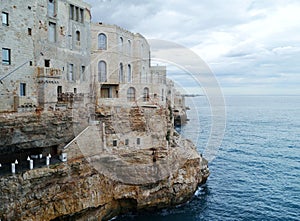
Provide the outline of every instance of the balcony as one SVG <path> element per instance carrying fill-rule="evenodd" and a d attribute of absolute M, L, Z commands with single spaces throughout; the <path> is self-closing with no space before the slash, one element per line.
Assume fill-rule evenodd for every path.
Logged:
<path fill-rule="evenodd" d="M 36 70 L 38 79 L 39 78 L 53 78 L 60 79 L 62 75 L 62 71 L 59 69 L 47 67 L 37 67 Z"/>
<path fill-rule="evenodd" d="M 31 97 L 19 96 L 14 96 L 14 110 L 20 112 L 28 111 L 32 111 L 35 110 L 36 106 L 36 105 L 32 98 Z"/>
<path fill-rule="evenodd" d="M 58 103 L 66 103 L 79 102 L 84 100 L 84 94 L 82 93 L 75 93 L 67 92 L 65 93 L 59 93 L 57 99 L 58 99 Z"/>

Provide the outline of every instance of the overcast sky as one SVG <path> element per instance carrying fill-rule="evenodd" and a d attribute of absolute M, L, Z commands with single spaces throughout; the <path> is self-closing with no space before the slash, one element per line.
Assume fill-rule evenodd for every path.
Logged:
<path fill-rule="evenodd" d="M 171 0 L 164 1 L 158 0 L 86 0 L 92 7 L 92 19 L 95 23 L 100 21 L 111 24 L 116 24 L 132 32 L 137 32 L 150 39 L 161 39 L 175 42 L 193 50 L 208 64 L 219 82 L 225 94 L 289 94 L 300 95 L 300 0 Z"/>

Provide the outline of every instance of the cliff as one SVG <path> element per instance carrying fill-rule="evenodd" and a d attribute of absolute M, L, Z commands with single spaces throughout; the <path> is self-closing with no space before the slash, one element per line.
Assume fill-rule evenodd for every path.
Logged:
<path fill-rule="evenodd" d="M 47 167 L 19 171 L 14 175 L 0 172 L 0 220 L 106 220 L 125 212 L 138 210 L 164 208 L 182 204 L 191 198 L 199 185 L 205 182 L 209 174 L 207 162 L 197 151 L 194 145 L 189 141 L 181 138 L 173 129 L 173 117 L 169 108 L 163 108 L 151 106 L 139 107 L 134 106 L 108 110 L 96 113 L 96 121 L 87 126 L 85 117 L 79 117 L 75 110 L 55 111 L 40 113 L 19 113 L 2 115 L 1 122 L 2 131 L 1 138 L 6 136 L 10 137 L 0 143 L 0 147 L 9 146 L 5 150 L 13 155 L 16 150 L 30 155 L 37 150 L 47 154 L 54 145 L 56 154 L 66 153 L 68 157 L 68 162 L 57 162 Z M 20 159 L 26 163 L 26 154 Z M 17 142 L 13 137 L 22 135 Z"/>
<path fill-rule="evenodd" d="M 189 142 L 185 141 L 185 145 L 158 151 L 156 163 L 152 159 L 152 151 L 134 151 L 110 152 L 109 156 L 104 154 L 100 157 L 93 157 L 89 158 L 83 157 L 60 164 L 52 165 L 48 168 L 43 168 L 27 171 L 21 174 L 0 178 L 0 220 L 66 220 L 73 218 L 72 220 L 106 220 L 124 212 L 135 210 L 161 208 L 177 205 L 185 202 L 191 198 L 200 183 L 204 183 L 209 173 L 207 169 L 207 161 L 201 157 Z M 112 165 L 107 171 L 103 171 L 98 165 Z M 114 166 L 123 164 L 124 169 Z M 90 164 L 92 158 L 94 163 Z"/>

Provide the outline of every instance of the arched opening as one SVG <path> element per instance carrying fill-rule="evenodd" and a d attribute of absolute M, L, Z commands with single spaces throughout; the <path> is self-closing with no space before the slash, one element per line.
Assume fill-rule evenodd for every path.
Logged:
<path fill-rule="evenodd" d="M 100 62 L 99 60 L 98 67 L 98 81 L 101 82 L 106 82 L 107 80 L 107 66 L 105 61 L 101 60 Z"/>
<path fill-rule="evenodd" d="M 131 102 L 135 101 L 135 88 L 134 87 L 130 87 L 129 89 L 128 87 L 127 94 L 127 100 Z"/>
<path fill-rule="evenodd" d="M 98 49 L 102 50 L 106 50 L 107 48 L 107 38 L 105 34 L 104 33 L 100 33 L 98 36 Z"/>
<path fill-rule="evenodd" d="M 80 42 L 80 31 L 77 30 L 75 34 L 76 40 L 78 42 Z"/>
<path fill-rule="evenodd" d="M 129 84 L 131 81 L 131 66 L 132 65 L 128 64 L 128 71 L 127 78 Z"/>
<path fill-rule="evenodd" d="M 128 55 L 131 55 L 131 42 L 132 41 L 128 40 L 128 44 L 127 48 L 128 52 Z"/>
<path fill-rule="evenodd" d="M 149 94 L 149 88 L 145 87 L 143 93 L 143 100 L 144 102 L 148 102 L 150 97 Z"/>
<path fill-rule="evenodd" d="M 119 39 L 119 50 L 122 51 L 123 51 L 123 39 L 121 36 Z"/>
<path fill-rule="evenodd" d="M 120 63 L 119 72 L 119 81 L 120 83 L 124 82 L 124 76 L 123 69 L 123 65 L 124 64 Z"/>

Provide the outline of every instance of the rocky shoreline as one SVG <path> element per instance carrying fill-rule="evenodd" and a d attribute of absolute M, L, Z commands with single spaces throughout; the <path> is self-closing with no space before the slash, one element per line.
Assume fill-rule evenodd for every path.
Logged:
<path fill-rule="evenodd" d="M 90 159 L 83 157 L 56 165 L 52 165 L 48 168 L 40 168 L 12 176 L 0 177 L 0 197 L 1 201 L 0 210 L 0 220 L 107 220 L 117 215 L 131 211 L 156 209 L 170 207 L 187 202 L 193 195 L 199 185 L 205 183 L 209 173 L 207 166 L 207 161 L 200 156 L 193 146 L 186 145 L 183 147 L 174 147 L 170 150 L 168 155 L 163 156 L 163 151 L 158 159 L 155 163 L 149 164 L 149 168 L 157 166 L 156 174 L 163 173 L 163 167 L 168 172 L 154 180 L 147 180 L 142 183 L 126 183 L 114 175 L 108 176 L 97 168 L 96 164 L 91 164 Z M 139 165 L 145 165 L 145 159 L 151 159 L 151 151 L 147 152 L 135 152 L 135 160 L 127 163 L 131 168 L 135 168 Z M 123 151 L 122 154 L 116 152 L 110 154 L 121 161 L 127 161 L 126 156 L 130 152 Z M 166 168 L 161 166 L 175 160 L 180 163 L 174 167 Z M 143 170 L 136 170 L 136 178 L 148 176 Z M 101 162 L 101 157 L 95 160 Z M 121 174 L 121 176 L 126 176 L 126 174 Z"/>

